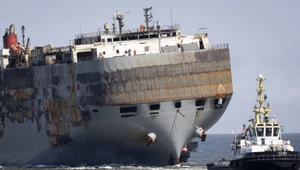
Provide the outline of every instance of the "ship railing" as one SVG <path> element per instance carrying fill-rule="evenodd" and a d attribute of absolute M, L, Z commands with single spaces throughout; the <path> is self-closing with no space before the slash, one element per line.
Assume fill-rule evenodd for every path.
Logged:
<path fill-rule="evenodd" d="M 176 24 L 172 25 L 164 25 L 160 28 L 163 30 L 170 29 L 180 29 L 180 25 L 179 24 Z"/>
<path fill-rule="evenodd" d="M 94 36 L 105 35 L 117 35 L 121 33 L 117 30 L 116 29 L 114 33 L 110 31 L 101 31 L 88 33 L 84 33 L 75 35 L 75 39 L 83 38 L 96 37 Z M 180 29 L 180 25 L 179 24 L 176 24 L 172 25 L 163 25 L 161 26 L 161 30 L 176 29 Z M 139 30 L 141 29 L 138 28 L 136 29 L 126 29 L 122 30 L 122 34 L 133 33 L 144 32 Z M 155 31 L 157 31 L 157 29 L 154 25 L 153 28 L 151 25 L 150 30 Z"/>
<path fill-rule="evenodd" d="M 208 32 L 207 33 L 207 28 L 199 28 L 198 30 L 198 34 L 207 34 Z"/>
<path fill-rule="evenodd" d="M 75 35 L 75 37 L 76 39 L 81 38 L 85 38 L 98 36 L 99 34 L 99 32 L 94 32 L 90 33 L 84 33 Z"/>
<path fill-rule="evenodd" d="M 229 48 L 229 44 L 227 43 L 222 43 L 218 44 L 214 44 L 210 45 L 210 47 L 208 48 L 213 49 L 228 49 Z"/>

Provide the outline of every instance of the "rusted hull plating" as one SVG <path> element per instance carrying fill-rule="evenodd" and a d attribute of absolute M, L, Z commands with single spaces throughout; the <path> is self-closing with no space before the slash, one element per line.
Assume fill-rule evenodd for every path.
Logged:
<path fill-rule="evenodd" d="M 76 165 L 83 163 L 94 165 L 121 159 L 120 154 L 128 155 L 127 148 L 132 154 L 132 160 L 128 158 L 120 162 L 127 162 L 138 161 L 134 163 L 167 164 L 170 154 L 178 158 L 181 148 L 194 137 L 195 127 L 190 123 L 192 122 L 207 130 L 217 122 L 224 112 L 229 102 L 233 92 L 231 74 L 230 58 L 228 49 L 212 49 L 197 51 L 187 51 L 183 53 L 169 53 L 150 55 L 122 57 L 69 64 L 63 64 L 48 66 L 41 66 L 19 69 L 10 69 L 0 70 L 0 114 L 1 118 L 0 131 L 0 162 L 5 165 L 52 164 Z M 150 132 L 156 133 L 157 139 L 153 144 L 147 147 L 142 136 Z M 120 113 L 120 107 L 131 106 L 136 110 Z M 150 104 L 160 104 L 159 108 L 154 111 L 149 109 Z M 222 107 L 217 106 L 215 99 L 223 98 Z M 180 111 L 185 117 L 176 115 Z M 139 160 L 141 154 L 145 160 Z M 204 100 L 197 104 L 196 100 Z M 162 155 L 162 150 L 166 151 Z"/>

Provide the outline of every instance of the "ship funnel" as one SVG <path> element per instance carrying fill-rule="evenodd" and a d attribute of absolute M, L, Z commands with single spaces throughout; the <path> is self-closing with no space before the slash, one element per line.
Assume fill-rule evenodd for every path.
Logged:
<path fill-rule="evenodd" d="M 11 24 L 9 30 L 9 34 L 15 34 L 15 28 L 14 24 Z"/>
<path fill-rule="evenodd" d="M 149 146 L 154 142 L 156 138 L 156 134 L 152 132 L 150 133 L 148 133 L 145 140 L 146 140 L 147 146 Z"/>

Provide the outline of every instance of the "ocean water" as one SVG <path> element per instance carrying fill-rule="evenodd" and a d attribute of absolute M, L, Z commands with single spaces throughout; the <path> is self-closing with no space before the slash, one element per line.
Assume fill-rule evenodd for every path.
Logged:
<path fill-rule="evenodd" d="M 81 170 L 87 169 L 94 170 L 92 169 L 103 170 L 111 169 L 116 170 L 161 170 L 191 170 L 189 169 L 206 170 L 206 164 L 212 162 L 217 161 L 223 158 L 226 159 L 230 159 L 233 155 L 233 151 L 229 149 L 231 149 L 231 144 L 234 138 L 234 134 L 208 134 L 205 142 L 201 142 L 200 140 L 196 139 L 199 142 L 197 150 L 192 152 L 191 153 L 188 163 L 184 163 L 179 166 L 150 167 L 136 166 L 135 165 L 127 166 L 113 164 L 90 167 L 81 166 L 83 167 L 71 168 L 66 166 L 54 167 L 48 167 L 41 165 L 29 168 L 17 168 L 18 169 L 26 170 L 33 169 L 40 170 L 38 169 L 45 170 L 70 170 L 74 169 Z M 300 151 L 300 133 L 283 133 L 283 139 L 290 140 L 292 145 L 296 151 Z M 15 170 L 16 168 L 8 168 L 2 167 L 0 169 Z"/>

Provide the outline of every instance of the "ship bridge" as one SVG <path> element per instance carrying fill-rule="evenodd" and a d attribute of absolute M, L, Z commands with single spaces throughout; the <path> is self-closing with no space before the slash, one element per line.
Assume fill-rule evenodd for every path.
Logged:
<path fill-rule="evenodd" d="M 159 38 L 159 34 L 162 38 L 165 37 L 181 37 L 180 26 L 181 25 L 177 24 L 172 26 L 171 25 L 167 25 L 160 27 L 158 24 L 156 27 L 152 26 L 149 30 L 144 29 L 143 25 L 141 25 L 139 29 L 136 29 L 126 30 L 120 33 L 119 31 L 112 32 L 108 30 L 108 27 L 103 26 L 107 29 L 106 31 L 102 31 L 91 33 L 79 34 L 75 35 L 74 44 L 77 45 L 89 44 L 100 43 L 107 43 L 124 41 L 137 40 L 151 39 L 155 38 Z"/>
<path fill-rule="evenodd" d="M 277 123 L 265 123 L 263 124 L 258 124 L 255 126 L 249 128 L 249 133 L 250 137 L 279 137 L 279 132 L 281 129 L 280 125 Z"/>

